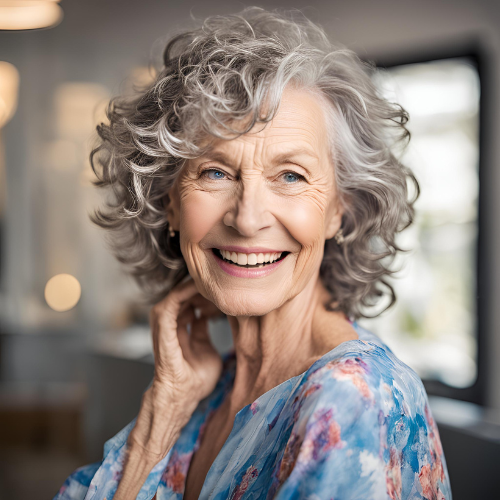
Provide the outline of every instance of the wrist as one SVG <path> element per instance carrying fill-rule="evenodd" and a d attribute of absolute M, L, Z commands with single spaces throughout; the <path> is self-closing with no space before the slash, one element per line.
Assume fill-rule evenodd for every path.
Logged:
<path fill-rule="evenodd" d="M 149 395 L 151 399 L 153 414 L 159 417 L 179 422 L 182 428 L 189 420 L 199 403 L 203 399 L 199 394 L 198 385 L 183 386 L 179 385 L 175 387 L 156 378 L 155 378 L 149 390 Z"/>
<path fill-rule="evenodd" d="M 129 454 L 137 461 L 142 460 L 143 463 L 155 465 L 165 457 L 180 435 L 183 425 L 177 421 L 171 419 L 153 418 L 148 429 L 144 426 L 145 422 L 138 420 L 135 427 L 130 433 L 127 443 L 127 449 Z"/>
<path fill-rule="evenodd" d="M 122 475 L 116 492 L 114 496 L 114 500 L 132 500 L 136 498 L 140 490 L 147 479 L 152 469 L 156 464 L 150 454 L 145 454 L 142 449 L 136 445 L 130 446 L 127 443 L 126 456 Z"/>
<path fill-rule="evenodd" d="M 138 479 L 143 479 L 142 483 L 146 480 L 153 467 L 161 460 L 161 457 L 149 451 L 135 442 L 127 443 L 126 456 L 125 464 L 126 462 L 127 471 L 133 471 L 133 475 Z M 126 478 L 123 476 L 122 480 Z"/>
<path fill-rule="evenodd" d="M 152 469 L 166 456 L 178 437 L 179 433 L 173 432 L 162 433 L 163 439 L 159 441 L 157 432 L 149 436 L 149 440 L 144 444 L 141 442 L 140 433 L 135 432 L 137 427 L 132 430 L 127 441 L 123 472 L 115 496 L 115 500 L 134 500 L 137 496 L 148 477 Z"/>
<path fill-rule="evenodd" d="M 178 400 L 168 391 L 154 384 L 144 393 L 139 414 L 136 423 L 129 436 L 128 447 L 136 454 L 148 461 L 156 459 L 158 461 L 162 459 L 179 436 L 182 429 L 190 419 L 194 409 Z"/>

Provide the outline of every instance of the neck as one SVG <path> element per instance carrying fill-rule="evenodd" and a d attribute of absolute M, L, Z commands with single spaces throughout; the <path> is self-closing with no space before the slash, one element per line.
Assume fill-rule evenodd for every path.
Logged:
<path fill-rule="evenodd" d="M 311 364 L 345 340 L 357 339 L 357 335 L 344 314 L 340 312 L 328 312 L 325 307 L 329 294 L 318 275 L 316 280 L 311 280 L 306 288 L 295 297 L 278 308 L 263 316 L 227 316 L 232 329 L 236 361 L 236 373 L 233 388 L 228 398 L 229 411 L 235 413 L 275 386 L 307 370 Z"/>

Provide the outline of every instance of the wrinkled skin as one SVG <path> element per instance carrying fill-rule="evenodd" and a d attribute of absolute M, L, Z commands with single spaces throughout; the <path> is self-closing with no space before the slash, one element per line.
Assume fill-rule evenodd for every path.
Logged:
<path fill-rule="evenodd" d="M 266 127 L 259 123 L 248 133 L 234 140 L 216 139 L 209 152 L 198 158 L 187 161 L 170 192 L 166 208 L 171 226 L 180 232 L 181 251 L 199 293 L 227 315 L 232 328 L 237 361 L 236 380 L 228 402 L 228 414 L 233 414 L 271 388 L 304 371 L 317 359 L 343 341 L 358 337 L 343 314 L 326 311 L 325 304 L 329 296 L 319 277 L 319 269 L 323 256 L 325 240 L 333 237 L 341 225 L 342 209 L 338 199 L 324 113 L 324 103 L 315 95 L 302 89 L 288 87 L 284 92 L 278 113 Z M 262 278 L 253 279 L 230 276 L 219 267 L 211 250 L 224 245 L 257 246 L 291 252 L 274 272 Z"/>
<path fill-rule="evenodd" d="M 213 390 L 222 370 L 222 363 L 208 336 L 207 320 L 221 311 L 227 315 L 232 329 L 237 364 L 233 388 L 207 424 L 202 441 L 189 466 L 183 497 L 187 500 L 198 498 L 208 471 L 230 433 L 237 412 L 273 387 L 305 371 L 319 358 L 342 342 L 358 338 L 356 332 L 342 313 L 327 311 L 325 307 L 330 298 L 318 275 L 326 240 L 333 237 L 341 225 L 342 208 L 338 201 L 322 102 L 318 97 L 304 90 L 286 88 L 276 117 L 265 127 L 258 123 L 249 133 L 232 140 L 216 140 L 208 153 L 196 159 L 187 161 L 166 198 L 166 209 L 171 227 L 180 232 L 181 249 L 191 277 L 176 287 L 151 310 L 151 323 L 155 352 L 155 376 L 150 390 L 145 393 L 136 425 L 130 435 L 124 470 L 115 498 L 121 500 L 134 499 L 151 469 L 171 448 L 200 400 Z M 291 252 L 271 274 L 257 278 L 234 277 L 220 268 L 211 249 L 226 245 L 267 248 Z M 194 308 L 201 310 L 201 317 L 195 318 Z"/>

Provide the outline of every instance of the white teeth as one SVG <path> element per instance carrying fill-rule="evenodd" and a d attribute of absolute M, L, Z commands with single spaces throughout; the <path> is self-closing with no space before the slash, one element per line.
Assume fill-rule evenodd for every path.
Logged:
<path fill-rule="evenodd" d="M 242 253 L 232 252 L 224 250 L 220 250 L 221 254 L 224 259 L 229 260 L 242 266 L 247 265 L 254 265 L 273 262 L 279 259 L 282 254 L 281 252 L 275 253 L 252 253 L 248 254 Z"/>
<path fill-rule="evenodd" d="M 252 254 L 248 254 L 248 264 L 251 265 L 256 265 L 257 263 L 257 255 L 253 253 Z"/>

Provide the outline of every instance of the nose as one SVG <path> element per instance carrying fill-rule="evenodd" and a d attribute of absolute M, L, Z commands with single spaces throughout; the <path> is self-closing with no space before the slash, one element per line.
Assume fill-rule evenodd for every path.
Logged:
<path fill-rule="evenodd" d="M 247 180 L 240 180 L 240 188 L 237 193 L 232 207 L 225 215 L 223 221 L 226 226 L 232 227 L 242 235 L 248 237 L 252 237 L 260 230 L 270 226 L 272 223 L 272 215 L 269 210 L 266 192 L 259 179 Z"/>

